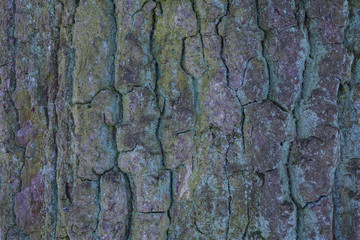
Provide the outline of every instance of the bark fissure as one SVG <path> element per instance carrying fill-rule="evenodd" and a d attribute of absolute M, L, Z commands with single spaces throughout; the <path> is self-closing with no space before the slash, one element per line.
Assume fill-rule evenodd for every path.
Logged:
<path fill-rule="evenodd" d="M 261 39 L 262 55 L 262 56 L 265 60 L 267 71 L 269 72 L 268 77 L 269 84 L 268 89 L 267 95 L 266 99 L 270 99 L 271 80 L 270 66 L 266 55 L 266 44 L 265 44 L 268 37 L 269 32 L 261 27 L 261 22 L 260 18 L 261 14 L 260 10 L 261 10 L 259 3 L 260 0 L 255 0 L 256 12 L 256 22 L 257 26 L 263 33 L 263 38 Z"/>
<path fill-rule="evenodd" d="M 220 34 L 219 33 L 219 25 L 224 18 L 228 15 L 229 11 L 230 4 L 230 0 L 227 0 L 226 3 L 225 7 L 225 11 L 224 15 L 220 16 L 220 17 L 215 24 L 215 33 L 219 36 L 221 40 L 220 57 L 223 64 L 226 70 L 225 73 L 225 77 L 226 83 L 228 87 L 229 88 L 234 91 L 235 90 L 230 87 L 229 74 L 229 69 L 226 63 L 226 61 L 223 55 L 224 55 L 224 49 L 225 41 L 224 37 Z"/>
<path fill-rule="evenodd" d="M 0 51 L 0 239 L 253 239 L 356 239 L 360 238 L 358 173 L 360 154 L 358 140 L 360 134 L 359 119 L 360 59 L 359 36 L 360 6 L 357 0 L 312 1 L 296 0 L 250 0 L 244 1 L 222 0 L 217 1 L 197 0 L 176 1 L 162 0 L 127 1 L 123 0 L 74 0 L 70 1 L 58 0 L 5 0 L 0 2 L 0 43 L 3 47 Z"/>
<path fill-rule="evenodd" d="M 60 34 L 60 28 L 55 24 L 56 18 L 56 3 L 60 2 L 54 2 L 52 8 L 53 13 L 52 20 L 52 27 L 53 31 L 54 41 L 56 41 L 54 45 L 56 46 L 55 53 L 53 57 L 53 61 L 55 72 L 54 71 L 55 86 L 50 86 L 49 91 L 51 102 L 48 102 L 48 104 L 51 104 L 51 108 L 53 112 L 53 124 L 52 128 L 53 134 L 52 134 L 54 150 L 54 161 L 52 165 L 54 173 L 54 179 L 52 179 L 53 182 L 54 192 L 52 195 L 53 199 L 51 201 L 54 207 L 53 212 L 54 210 L 54 220 L 52 228 L 52 238 L 56 238 L 57 234 L 58 214 L 58 191 L 57 176 L 58 168 L 57 170 L 58 161 L 58 147 L 56 138 L 58 130 L 58 114 L 56 108 L 56 103 L 58 94 L 59 82 L 59 75 L 58 71 L 59 67 L 58 60 L 58 55 L 60 47 L 60 43 L 56 39 Z"/>
<path fill-rule="evenodd" d="M 247 203 L 246 210 L 247 224 L 246 224 L 244 232 L 242 236 L 242 239 L 245 240 L 247 236 L 248 230 L 250 223 L 250 213 L 248 204 Z"/>

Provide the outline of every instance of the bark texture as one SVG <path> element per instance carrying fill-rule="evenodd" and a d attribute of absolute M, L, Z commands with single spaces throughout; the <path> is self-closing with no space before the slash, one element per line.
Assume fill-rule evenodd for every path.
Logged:
<path fill-rule="evenodd" d="M 81 0 L 0 0 L 0 240 L 17 239 L 230 239 L 360 239 L 360 0 Z"/>

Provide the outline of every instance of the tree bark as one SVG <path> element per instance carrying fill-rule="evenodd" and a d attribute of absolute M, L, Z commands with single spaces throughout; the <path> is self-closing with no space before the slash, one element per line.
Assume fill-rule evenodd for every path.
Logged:
<path fill-rule="evenodd" d="M 360 2 L 356 0 L 72 0 L 1 0 L 0 5 L 0 182 L 0 239 L 273 239 L 360 239 L 360 27 Z"/>

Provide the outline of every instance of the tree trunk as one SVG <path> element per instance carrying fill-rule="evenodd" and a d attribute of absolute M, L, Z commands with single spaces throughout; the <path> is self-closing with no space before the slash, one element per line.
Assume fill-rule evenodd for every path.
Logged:
<path fill-rule="evenodd" d="M 360 239 L 360 1 L 354 0 L 101 0 L 0 0 L 0 239 L 284 239 Z"/>

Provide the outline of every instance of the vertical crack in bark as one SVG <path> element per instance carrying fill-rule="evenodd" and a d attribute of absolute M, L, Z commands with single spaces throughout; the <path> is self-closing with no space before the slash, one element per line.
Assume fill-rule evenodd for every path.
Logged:
<path fill-rule="evenodd" d="M 247 216 L 247 223 L 245 227 L 245 229 L 243 234 L 242 239 L 245 240 L 247 236 L 248 230 L 250 223 L 250 216 L 249 203 L 247 202 L 246 210 Z"/>
<path fill-rule="evenodd" d="M 200 230 L 199 226 L 197 224 L 197 220 L 196 222 L 197 216 L 196 209 L 193 201 L 191 201 L 194 214 L 194 218 L 193 223 L 197 232 L 201 235 L 206 236 L 206 234 Z"/>
<path fill-rule="evenodd" d="M 70 39 L 68 50 L 69 62 L 69 66 L 67 74 L 67 78 L 70 79 L 71 83 L 69 87 L 70 91 L 70 97 L 69 95 L 70 103 L 72 103 L 73 94 L 74 76 L 73 74 L 75 69 L 76 63 L 76 50 L 74 47 L 74 38 L 73 34 L 75 21 L 76 21 L 75 17 L 79 6 L 79 1 L 76 1 L 75 10 L 75 11 L 72 17 L 72 22 L 70 27 L 69 25 L 68 35 L 69 33 L 69 41 Z M 73 114 L 71 110 L 71 116 L 73 120 Z"/>
<path fill-rule="evenodd" d="M 113 4 L 113 9 L 111 15 L 113 19 L 115 28 L 112 39 L 113 43 L 113 59 L 112 63 L 111 82 L 111 86 L 113 90 L 117 92 L 115 86 L 114 88 L 115 82 L 115 74 L 116 66 L 115 64 L 117 51 L 118 47 L 117 46 L 118 25 L 118 20 L 116 12 L 116 5 L 115 0 L 111 0 L 112 6 Z M 119 92 L 118 95 L 119 93 L 121 97 L 121 95 Z M 116 142 L 116 139 L 115 140 Z"/>
<path fill-rule="evenodd" d="M 226 61 L 224 57 L 225 39 L 222 35 L 219 34 L 219 25 L 223 19 L 223 18 L 227 16 L 229 12 L 230 2 L 230 0 L 227 0 L 227 3 L 225 7 L 225 14 L 221 16 L 215 24 L 215 31 L 216 35 L 220 37 L 221 41 L 220 56 L 221 60 L 223 63 L 226 70 L 225 75 L 227 87 L 233 90 L 230 86 L 229 77 L 229 69 L 226 63 Z M 235 95 L 236 97 L 236 92 Z"/>
<path fill-rule="evenodd" d="M 173 170 L 170 170 L 170 200 L 171 198 L 170 203 L 170 205 L 168 210 L 167 211 L 167 215 L 169 219 L 169 226 L 166 232 L 167 239 L 171 238 L 170 237 L 170 233 L 169 233 L 172 220 L 171 209 L 172 209 L 174 200 L 173 199 L 174 195 L 173 197 L 173 184 L 174 180 L 173 180 L 175 176 L 174 177 Z"/>
<path fill-rule="evenodd" d="M 155 72 L 155 84 L 154 91 L 155 93 L 157 106 L 159 110 L 160 114 L 156 128 L 155 132 L 157 140 L 159 144 L 162 162 L 163 168 L 166 169 L 165 155 L 164 150 L 162 143 L 162 123 L 166 105 L 166 101 L 161 95 L 158 84 L 160 79 L 160 71 L 159 64 L 156 57 L 155 50 L 155 35 L 157 20 L 157 9 L 160 8 L 160 14 L 162 14 L 161 2 L 155 0 L 156 4 L 152 12 L 152 27 L 150 33 L 150 53 L 152 57 L 152 60 L 154 64 Z M 170 173 L 170 184 L 169 188 L 170 194 L 170 204 L 166 212 L 169 219 L 170 224 L 166 231 L 167 238 L 169 238 L 169 232 L 172 219 L 171 211 L 173 204 L 173 176 L 174 178 L 173 170 L 169 169 Z M 163 103 L 160 102 L 163 101 Z"/>
<path fill-rule="evenodd" d="M 114 92 L 118 94 L 120 98 L 120 104 L 122 105 L 122 94 L 116 90 L 115 86 L 115 70 L 116 68 L 115 61 L 117 50 L 117 43 L 118 25 L 118 21 L 116 13 L 116 4 L 114 0 L 111 0 L 112 8 L 112 10 L 110 14 L 115 28 L 110 41 L 112 41 L 113 46 L 112 53 L 112 57 L 111 76 L 109 89 Z M 104 175 L 108 172 L 112 171 L 114 169 L 118 169 L 116 166 L 115 168 L 119 154 L 119 153 L 116 148 L 116 141 L 117 137 L 116 132 L 116 128 L 113 126 L 111 126 L 112 131 L 113 135 L 113 140 L 115 144 L 115 148 L 117 152 L 116 157 L 112 160 L 114 160 L 113 167 L 100 175 L 98 180 L 97 182 L 98 186 L 96 200 L 98 207 L 98 212 L 96 218 L 96 225 L 95 229 L 93 233 L 96 237 L 100 237 L 97 234 L 98 232 L 100 220 L 99 218 L 102 211 L 101 202 L 101 180 Z M 97 95 L 99 93 L 105 89 L 100 89 L 102 90 L 98 91 L 90 101 L 91 104 L 91 102 Z M 118 111 L 122 112 L 122 107 L 121 105 L 121 109 Z"/>
<path fill-rule="evenodd" d="M 127 223 L 128 223 L 126 228 L 125 237 L 127 239 L 131 239 L 132 223 L 134 209 L 133 204 L 133 192 L 131 186 L 130 178 L 128 174 L 129 173 L 123 173 L 125 178 L 125 182 L 127 193 L 128 204 L 129 210 L 129 215 Z"/>
<path fill-rule="evenodd" d="M 69 115 L 70 123 L 74 123 L 73 111 L 71 111 L 72 102 L 73 94 L 74 76 L 73 74 L 75 69 L 76 61 L 76 50 L 74 46 L 74 25 L 76 20 L 75 18 L 79 4 L 79 0 L 75 0 L 74 11 L 71 15 L 71 20 L 69 25 L 61 25 L 61 28 L 64 28 L 66 31 L 66 43 L 64 44 L 66 49 L 66 56 L 68 63 L 66 70 L 66 75 L 65 79 L 69 81 L 68 86 L 67 84 L 65 99 L 63 99 L 63 96 L 58 96 L 58 98 L 69 104 L 70 108 Z M 69 159 L 70 163 L 69 162 L 65 163 L 68 167 L 70 178 L 69 182 L 73 183 L 77 174 L 77 157 L 73 155 L 74 158 Z M 73 125 L 67 124 L 69 126 L 65 130 L 70 133 L 70 138 L 73 142 L 75 134 L 75 130 Z M 62 162 L 66 159 L 58 159 L 57 163 L 60 171 Z M 58 186 L 65 183 L 61 182 L 62 178 L 60 177 L 57 181 Z M 68 229 L 65 224 L 66 235 L 70 240 Z M 65 208 L 61 209 L 61 217 L 64 217 L 63 211 L 69 207 L 65 207 Z M 61 144 L 61 135 L 57 135 L 57 139 Z M 70 204 L 72 204 L 72 196 L 69 197 Z M 64 121 L 59 117 L 58 122 Z M 66 186 L 71 184 L 66 181 Z M 71 154 L 73 154 L 73 149 L 71 149 Z M 58 197 L 60 200 L 60 193 Z M 62 5 L 65 6 L 65 4 Z"/>
<path fill-rule="evenodd" d="M 71 98 L 70 103 L 72 107 L 72 109 L 75 103 L 73 102 L 74 86 L 74 72 L 77 64 L 76 61 L 76 49 L 74 45 L 74 26 L 76 23 L 76 18 L 78 10 L 78 9 L 80 6 L 80 0 L 75 0 L 75 11 L 73 16 L 73 20 L 71 28 L 71 36 L 72 41 L 71 43 L 73 56 L 73 60 L 71 72 L 72 85 L 71 88 Z M 77 176 L 75 177 L 81 179 L 78 174 L 79 163 L 79 159 L 77 155 L 75 155 L 74 158 L 74 162 L 72 168 L 73 175 Z M 75 116 L 74 118 L 73 108 L 71 112 L 72 121 L 75 122 L 74 120 Z M 72 136 L 75 136 L 75 126 L 73 126 L 72 131 Z"/>
<path fill-rule="evenodd" d="M 262 40 L 261 39 L 262 53 L 262 57 L 264 58 L 266 65 L 267 70 L 269 74 L 268 75 L 269 84 L 268 87 L 268 91 L 266 99 L 270 99 L 271 82 L 271 77 L 270 66 L 267 58 L 266 57 L 266 47 L 265 42 L 268 36 L 268 32 L 264 29 L 261 27 L 261 22 L 260 17 L 261 19 L 261 14 L 260 10 L 261 8 L 259 2 L 261 0 L 255 0 L 256 14 L 256 23 L 258 28 L 263 32 L 264 36 Z"/>
<path fill-rule="evenodd" d="M 184 66 L 185 58 L 185 53 L 186 49 L 185 42 L 188 38 L 193 37 L 197 36 L 196 35 L 194 36 L 184 37 L 182 40 L 182 49 L 180 61 L 180 66 L 181 68 L 187 76 L 191 79 L 191 83 L 193 94 L 193 101 L 195 117 L 195 126 L 197 125 L 199 116 L 198 117 L 199 107 L 199 91 L 198 80 L 207 72 L 207 68 L 204 72 L 198 79 L 190 73 L 188 72 Z M 194 136 L 196 136 L 196 128 L 194 128 Z"/>
<path fill-rule="evenodd" d="M 205 49 L 203 40 L 203 36 L 201 26 L 201 21 L 198 19 L 200 19 L 198 11 L 196 5 L 195 0 L 191 0 L 192 8 L 192 9 L 195 14 L 197 22 L 198 34 L 200 35 L 200 39 L 201 43 L 203 59 L 206 61 L 205 56 L 205 52 L 204 48 Z"/>
<path fill-rule="evenodd" d="M 302 81 L 300 87 L 299 93 L 295 102 L 292 112 L 294 118 L 295 116 L 296 132 L 297 137 L 299 137 L 298 128 L 298 118 L 297 116 L 301 101 L 304 97 L 304 92 L 303 94 L 304 89 L 305 75 L 306 71 L 306 67 L 308 63 L 308 59 L 310 58 L 311 52 L 311 47 L 309 31 L 307 24 L 307 13 L 305 9 L 305 5 L 304 0 L 300 0 L 299 5 L 299 11 L 298 9 L 299 15 L 303 10 L 304 14 L 304 19 L 300 26 L 301 31 L 305 34 L 306 42 L 307 43 L 306 48 L 306 55 L 302 71 Z"/>
<path fill-rule="evenodd" d="M 188 37 L 185 37 L 182 41 L 182 52 L 180 65 L 183 71 L 190 77 L 192 82 L 193 98 L 194 109 L 195 117 L 195 121 L 194 126 L 197 126 L 197 124 L 199 120 L 200 101 L 199 86 L 198 82 L 202 77 L 208 71 L 208 67 L 207 65 L 206 69 L 201 75 L 198 79 L 194 76 L 186 71 L 185 66 L 184 68 L 185 56 L 185 42 Z M 202 31 L 200 18 L 196 5 L 195 0 L 189 0 L 191 1 L 192 9 L 195 14 L 197 26 L 197 33 L 198 33 L 200 37 L 202 56 L 203 60 L 206 62 L 205 52 L 205 48 L 204 44 Z M 194 131 L 193 135 L 195 139 L 197 138 L 197 134 L 196 127 L 194 127 Z M 192 169 L 193 167 L 193 162 L 192 164 Z M 193 36 L 188 36 L 191 37 Z"/>
<path fill-rule="evenodd" d="M 225 73 L 226 85 L 234 95 L 238 101 L 241 107 L 241 103 L 239 98 L 238 98 L 235 90 L 231 88 L 230 84 L 229 75 L 229 69 L 227 65 L 226 60 L 224 57 L 225 41 L 225 37 L 220 34 L 219 31 L 219 25 L 226 16 L 228 16 L 230 7 L 230 0 L 226 1 L 225 9 L 225 13 L 221 16 L 219 18 L 215 24 L 215 31 L 216 35 L 220 37 L 221 44 L 220 53 L 220 58 L 225 68 Z M 225 158 L 224 169 L 226 177 L 227 184 L 228 198 L 228 212 L 229 214 L 227 219 L 227 223 L 225 233 L 226 240 L 230 237 L 229 236 L 232 210 L 231 212 L 231 200 L 232 202 L 231 190 L 228 167 L 228 152 L 231 146 L 232 142 L 227 139 L 228 143 L 227 149 L 225 154 Z M 233 126 L 234 128 L 237 126 Z"/>
<path fill-rule="evenodd" d="M 290 161 L 291 155 L 291 151 L 292 147 L 296 142 L 299 137 L 299 117 L 298 117 L 300 105 L 303 98 L 303 93 L 305 78 L 306 67 L 308 59 L 310 55 L 310 48 L 309 33 L 306 27 L 306 23 L 307 19 L 306 16 L 305 3 L 301 0 L 300 0 L 297 7 L 297 11 L 295 14 L 298 26 L 301 31 L 305 34 L 307 46 L 306 47 L 306 56 L 303 64 L 302 75 L 302 79 L 299 92 L 297 97 L 295 101 L 294 107 L 291 112 L 292 116 L 295 121 L 295 138 L 290 144 L 288 149 L 288 153 L 286 165 L 286 170 L 288 181 L 289 190 L 289 194 L 290 198 L 294 204 L 296 209 L 296 239 L 301 239 L 301 230 L 303 226 L 303 222 L 302 213 L 303 209 L 300 204 L 296 199 L 293 193 L 293 182 L 291 176 L 291 159 Z M 303 21 L 304 22 L 300 21 L 302 12 L 304 14 Z M 270 86 L 269 89 L 270 92 Z"/>
<path fill-rule="evenodd" d="M 339 165 L 341 165 L 343 157 L 342 155 L 342 151 L 340 149 L 340 160 L 338 166 L 336 167 L 334 175 L 335 177 L 334 183 L 335 187 L 334 191 L 332 193 L 333 203 L 334 203 L 332 215 L 333 219 L 332 224 L 332 231 L 333 231 L 332 235 L 333 239 L 337 239 L 337 233 L 338 231 L 336 222 L 337 220 L 337 215 L 336 213 L 339 202 L 338 195 L 337 197 L 338 191 L 337 193 L 339 186 L 340 188 L 339 177 Z"/>
<path fill-rule="evenodd" d="M 156 6 L 155 7 L 152 11 L 153 16 L 152 23 L 152 28 L 150 34 L 150 52 L 155 66 L 155 85 L 154 90 L 156 97 L 157 106 L 159 110 L 160 114 L 156 128 L 156 132 L 155 132 L 157 140 L 159 144 L 161 153 L 163 167 L 164 165 L 164 169 L 166 165 L 165 160 L 164 149 L 163 149 L 161 136 L 162 118 L 163 118 L 164 110 L 166 102 L 164 100 L 164 104 L 162 107 L 160 102 L 162 97 L 159 91 L 158 86 L 158 82 L 160 78 L 159 65 L 159 64 L 156 58 L 155 53 L 154 46 L 155 48 L 155 35 L 154 37 L 157 20 L 157 15 L 156 10 L 161 3 L 160 2 L 156 2 Z"/>
<path fill-rule="evenodd" d="M 96 224 L 93 232 L 94 233 L 92 234 L 98 238 L 100 237 L 97 235 L 99 224 L 99 219 L 101 212 L 102 208 L 101 210 L 101 179 L 103 175 L 99 177 L 98 181 L 96 181 L 97 185 L 97 192 L 96 199 L 96 203 L 98 206 L 98 211 L 96 215 Z"/>
<path fill-rule="evenodd" d="M 292 182 L 290 168 L 291 149 L 293 144 L 293 141 L 289 146 L 287 159 L 286 166 L 286 170 L 288 181 L 289 190 L 289 194 L 290 198 L 294 204 L 296 209 L 296 239 L 299 240 L 300 240 L 300 236 L 299 235 L 300 231 L 300 227 L 302 223 L 300 217 L 300 213 L 301 207 L 299 203 L 296 200 L 293 194 L 292 189 Z M 295 139 L 294 141 L 296 141 Z"/>
<path fill-rule="evenodd" d="M 237 96 L 236 91 L 230 87 L 229 73 L 229 69 L 226 63 L 226 59 L 224 58 L 225 38 L 225 37 L 220 34 L 219 31 L 219 25 L 222 21 L 229 13 L 230 4 L 230 0 L 227 0 L 226 3 L 225 8 L 225 12 L 218 20 L 215 24 L 215 31 L 216 35 L 220 37 L 221 43 L 220 54 L 220 58 L 224 66 L 226 71 L 225 72 L 226 85 L 231 91 L 238 100 L 241 107 L 241 103 L 238 97 Z M 228 146 L 226 151 L 225 158 L 224 168 L 226 177 L 227 185 L 227 189 L 229 198 L 228 201 L 228 211 L 229 215 L 227 219 L 227 224 L 225 234 L 227 240 L 229 238 L 229 234 L 231 217 L 231 200 L 232 202 L 230 183 L 228 167 L 228 157 L 227 157 L 229 149 L 230 149 L 232 142 L 228 140 Z M 234 128 L 237 126 L 233 126 Z"/>
<path fill-rule="evenodd" d="M 242 144 L 242 148 L 244 155 L 246 152 L 246 147 L 245 140 L 244 127 L 246 115 L 245 114 L 244 106 L 242 105 L 241 123 L 240 124 L 241 132 Z"/>
<path fill-rule="evenodd" d="M 52 227 L 53 229 L 52 237 L 55 239 L 56 238 L 56 234 L 58 218 L 58 195 L 57 172 L 58 150 L 57 142 L 58 120 L 58 116 L 56 108 L 56 102 L 58 93 L 59 83 L 59 74 L 58 69 L 59 71 L 58 55 L 60 47 L 60 44 L 58 40 L 60 36 L 60 28 L 56 24 L 56 5 L 60 1 L 54 1 L 52 7 L 53 14 L 52 21 L 52 32 L 54 44 L 56 46 L 53 58 L 54 68 L 54 77 L 55 85 L 50 87 L 50 94 L 53 95 L 49 98 L 52 101 L 47 104 L 51 104 L 51 108 L 53 112 L 53 120 L 54 120 L 52 128 L 53 134 L 52 134 L 54 150 L 54 161 L 52 165 L 54 173 L 53 185 L 54 189 L 53 197 L 54 211 L 54 222 Z"/>
<path fill-rule="evenodd" d="M 229 196 L 228 203 L 228 207 L 229 217 L 227 221 L 226 234 L 226 239 L 229 239 L 229 233 L 231 221 L 231 213 L 232 215 L 231 206 L 232 198 L 230 182 L 229 176 L 228 163 L 228 153 L 231 146 L 232 142 L 228 140 L 228 146 L 225 155 L 225 163 L 224 168 L 227 180 L 227 188 Z"/>

